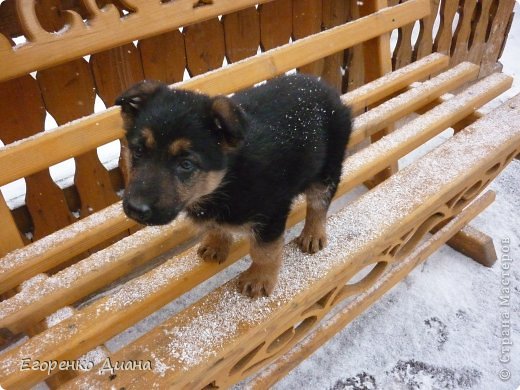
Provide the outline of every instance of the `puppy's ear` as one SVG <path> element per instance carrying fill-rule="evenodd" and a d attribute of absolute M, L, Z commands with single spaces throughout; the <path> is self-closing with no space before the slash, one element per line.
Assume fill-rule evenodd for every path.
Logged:
<path fill-rule="evenodd" d="M 151 81 L 145 80 L 136 84 L 131 87 L 116 99 L 115 104 L 121 106 L 121 113 L 124 123 L 125 130 L 126 129 L 130 128 L 133 124 L 135 118 L 141 109 L 143 108 L 147 101 L 158 89 L 167 87 L 166 84 L 156 81 Z"/>
<path fill-rule="evenodd" d="M 212 99 L 212 104 L 211 109 L 216 130 L 219 134 L 223 142 L 223 146 L 228 149 L 234 149 L 240 146 L 243 140 L 247 124 L 247 120 L 244 111 L 230 99 L 224 96 L 217 96 Z"/>

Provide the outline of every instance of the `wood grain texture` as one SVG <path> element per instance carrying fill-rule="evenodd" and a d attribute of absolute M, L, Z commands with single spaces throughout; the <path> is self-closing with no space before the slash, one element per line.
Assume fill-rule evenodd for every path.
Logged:
<path fill-rule="evenodd" d="M 31 136 L 41 131 L 44 126 L 45 110 L 39 87 L 35 79 L 28 75 L 9 81 L 0 84 L 0 115 L 3 119 L 0 125 L 0 137 L 4 143 L 11 143 L 20 139 Z M 63 192 L 54 182 L 51 177 L 48 168 L 34 173 L 25 178 L 27 187 L 26 202 L 33 224 L 33 237 L 38 239 L 71 223 L 75 220 L 68 208 Z M 20 106 L 24 108 L 24 115 L 12 115 L 18 111 Z"/>
<path fill-rule="evenodd" d="M 186 58 L 184 38 L 183 34 L 178 30 L 169 32 L 139 41 L 138 46 L 141 57 L 142 67 L 143 65 L 144 78 L 151 80 L 158 80 L 170 84 L 177 82 L 182 81 L 186 65 Z"/>
<path fill-rule="evenodd" d="M 365 73 L 364 62 L 363 45 L 359 44 L 345 50 L 345 56 L 344 61 L 345 67 L 345 71 L 343 83 L 343 93 L 351 91 L 365 84 Z M 348 1 L 347 17 L 349 21 L 360 19 L 359 7 L 357 1 Z"/>
<path fill-rule="evenodd" d="M 230 63 L 236 62 L 252 56 L 256 55 L 258 51 L 260 43 L 260 19 L 258 11 L 254 6 L 234 13 L 227 14 L 222 17 L 222 21 L 224 28 L 226 57 Z"/>
<path fill-rule="evenodd" d="M 324 58 L 324 65 L 322 75 L 322 79 L 326 81 L 329 85 L 335 87 L 338 92 L 342 93 L 343 82 L 344 64 L 345 50 L 338 51 L 340 52 Z M 328 29 L 345 23 L 348 21 L 349 11 L 348 12 L 349 3 L 341 0 L 323 0 L 323 28 Z"/>
<path fill-rule="evenodd" d="M 430 15 L 420 20 L 420 27 L 418 39 L 416 44 L 414 48 L 414 54 L 413 56 L 414 60 L 418 60 L 429 54 L 433 52 L 433 33 L 434 23 L 438 13 L 440 0 L 430 0 Z"/>
<path fill-rule="evenodd" d="M 450 54 L 451 47 L 452 41 L 452 27 L 455 16 L 458 9 L 458 5 L 459 1 L 452 1 L 442 0 L 440 7 L 440 16 L 439 29 L 434 42 L 434 51 L 439 52 L 443 54 Z"/>
<path fill-rule="evenodd" d="M 94 104 L 95 94 L 94 81 L 88 64 L 85 60 L 80 59 L 38 72 L 37 78 L 47 110 L 55 119 L 57 123 L 61 125 L 90 114 L 94 112 Z M 118 197 L 112 187 L 108 172 L 98 159 L 96 149 L 75 157 L 76 168 L 74 182 L 80 198 L 81 203 L 80 216 L 89 215 L 117 201 Z"/>
<path fill-rule="evenodd" d="M 473 17 L 477 3 L 477 0 L 464 0 L 463 5 L 460 9 L 459 19 L 460 19 L 453 37 L 453 40 L 451 50 L 451 59 L 450 64 L 453 66 L 465 60 L 469 54 L 469 41 L 472 29 L 472 25 Z"/>
<path fill-rule="evenodd" d="M 501 53 L 504 41 L 507 37 L 506 33 L 509 25 L 510 27 L 510 17 L 515 4 L 515 0 L 501 0 L 498 5 L 490 26 L 488 26 L 489 36 L 486 42 L 486 47 L 484 51 L 483 58 L 481 65 L 481 77 L 492 73 L 495 69 L 495 67 Z"/>
<path fill-rule="evenodd" d="M 476 10 L 475 19 L 473 22 L 472 30 L 469 43 L 469 49 L 468 60 L 479 65 L 481 63 L 486 44 L 486 34 L 488 26 L 490 10 L 493 0 L 482 0 L 477 3 Z"/>
<path fill-rule="evenodd" d="M 78 13 L 69 10 L 64 12 L 69 28 L 59 34 L 48 33 L 39 24 L 33 8 L 33 0 L 20 0 L 18 4 L 18 12 L 22 14 L 22 26 L 30 42 L 21 50 L 13 51 L 10 42 L 0 34 L 0 81 L 18 76 L 34 70 L 39 70 L 66 62 L 90 54 L 99 52 L 123 45 L 138 39 L 143 39 L 195 23 L 214 18 L 219 15 L 237 11 L 268 0 L 220 0 L 206 6 L 193 8 L 194 0 L 179 0 L 161 3 L 153 1 L 138 2 L 137 9 L 130 17 L 120 18 L 119 10 L 109 3 L 102 12 L 93 1 L 87 1 L 88 8 L 86 13 L 90 18 L 88 27 Z M 136 5 L 137 0 L 131 2 Z"/>
<path fill-rule="evenodd" d="M 320 32 L 322 28 L 322 0 L 298 0 L 293 2 L 293 10 L 292 21 L 293 31 L 292 36 L 294 40 L 297 40 L 311 35 Z M 323 58 L 298 68 L 298 72 L 302 73 L 311 74 L 317 76 L 321 76 L 323 72 L 324 62 Z"/>
<path fill-rule="evenodd" d="M 287 44 L 292 36 L 292 14 L 293 0 L 277 0 L 259 5 L 258 10 L 260 18 L 260 37 L 262 50 L 265 51 Z"/>
<path fill-rule="evenodd" d="M 186 48 L 187 68 L 189 73 L 192 77 L 221 67 L 225 56 L 225 47 L 224 30 L 222 24 L 218 18 L 214 18 L 209 20 L 186 27 L 184 32 Z"/>

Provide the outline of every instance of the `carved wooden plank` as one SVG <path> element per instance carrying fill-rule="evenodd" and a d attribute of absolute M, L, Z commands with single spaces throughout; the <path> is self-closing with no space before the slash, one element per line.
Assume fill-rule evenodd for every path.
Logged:
<path fill-rule="evenodd" d="M 129 17 L 120 18 L 119 10 L 110 3 L 101 11 L 97 6 L 95 1 L 89 0 L 85 4 L 89 18 L 85 23 L 82 16 L 73 11 L 63 11 L 68 21 L 68 28 L 57 34 L 48 33 L 38 23 L 34 9 L 34 0 L 19 0 L 18 11 L 21 16 L 23 29 L 29 41 L 27 45 L 15 51 L 4 36 L 0 35 L 0 80 L 4 80 L 72 60 L 86 55 L 116 47 L 139 39 L 143 39 L 195 23 L 214 18 L 220 15 L 243 9 L 259 3 L 263 3 L 271 0 L 219 0 L 206 5 L 194 8 L 194 0 L 178 0 L 166 2 L 139 0 L 125 0 L 123 4 L 128 4 L 130 8 L 137 10 Z"/>
<path fill-rule="evenodd" d="M 225 54 L 225 43 L 223 26 L 217 17 L 209 20 L 186 27 L 184 31 L 186 48 L 187 64 L 187 69 L 191 76 L 198 75 L 221 67 Z"/>
<path fill-rule="evenodd" d="M 343 92 L 351 91 L 365 84 L 365 73 L 364 62 L 363 45 L 359 44 L 347 49 L 345 52 L 345 72 L 343 86 Z M 351 6 L 347 9 L 348 15 L 348 20 L 350 21 L 359 19 L 360 17 L 359 9 L 357 1 L 350 1 L 347 3 Z"/>
<path fill-rule="evenodd" d="M 515 0 L 502 0 L 498 3 L 498 7 L 492 21 L 491 26 L 487 28 L 490 33 L 488 40 L 487 38 L 486 47 L 483 55 L 484 61 L 481 65 L 481 72 L 480 76 L 482 77 L 493 72 L 500 55 L 503 43 L 506 38 L 506 32 L 509 25 L 511 14 L 515 4 Z"/>
<path fill-rule="evenodd" d="M 445 54 L 450 54 L 450 50 L 452 41 L 452 26 L 455 15 L 458 9 L 458 1 L 449 1 L 445 0 L 441 1 L 440 12 L 440 20 L 439 29 L 434 42 L 434 51 L 439 52 Z"/>
<path fill-rule="evenodd" d="M 16 10 L 16 4 L 15 0 L 7 0 L 0 3 L 0 33 L 7 37 L 15 37 L 23 34 L 20 24 L 17 17 Z"/>
<path fill-rule="evenodd" d="M 472 32 L 470 37 L 469 48 L 469 52 L 467 60 L 477 64 L 481 63 L 483 53 L 485 49 L 486 33 L 488 27 L 490 10 L 494 0 L 482 0 L 477 3 L 476 21 L 473 22 Z"/>
<path fill-rule="evenodd" d="M 430 256 L 459 231 L 463 226 L 480 213 L 493 202 L 495 195 L 493 191 L 488 191 L 469 205 L 446 226 L 433 236 L 423 243 L 401 262 L 399 266 L 388 273 L 377 286 L 377 288 L 367 289 L 354 301 L 322 323 L 295 347 L 276 360 L 263 371 L 246 382 L 245 387 L 256 390 L 268 389 L 314 352 L 335 334 L 342 330 L 362 312 L 388 291 L 413 269 Z"/>
<path fill-rule="evenodd" d="M 157 36 L 145 39 L 139 41 L 138 46 L 140 52 L 144 75 L 145 79 L 158 80 L 169 84 L 181 81 L 183 80 L 184 71 L 186 67 L 186 57 L 184 39 L 183 34 L 178 30 L 174 30 Z"/>
<path fill-rule="evenodd" d="M 297 40 L 321 31 L 322 19 L 322 0 L 298 0 L 293 2 L 293 39 Z M 297 69 L 299 72 L 311 74 L 319 76 L 323 73 L 324 59 L 320 59 Z"/>
<path fill-rule="evenodd" d="M 453 38 L 451 50 L 451 58 L 450 65 L 455 65 L 463 61 L 468 57 L 469 51 L 469 43 L 472 26 L 473 17 L 477 2 L 477 0 L 464 0 L 463 5 L 460 9 L 460 20 L 459 22 Z"/>
<path fill-rule="evenodd" d="M 225 42 L 225 50 L 228 61 L 232 63 L 257 54 L 260 42 L 260 24 L 258 11 L 255 7 L 251 7 L 234 13 L 224 15 L 222 18 L 224 28 Z"/>
<path fill-rule="evenodd" d="M 434 23 L 438 13 L 440 0 L 430 0 L 430 8 L 431 12 L 430 15 L 420 20 L 420 27 L 418 39 L 416 44 L 414 48 L 414 61 L 420 59 L 429 54 L 433 52 L 433 29 Z"/>
<path fill-rule="evenodd" d="M 287 44 L 292 34 L 292 0 L 278 0 L 259 5 L 258 10 L 260 18 L 260 27 L 261 47 L 263 51 L 265 51 Z"/>
<path fill-rule="evenodd" d="M 95 81 L 97 92 L 107 107 L 113 106 L 117 97 L 125 90 L 138 81 L 144 79 L 143 70 L 138 49 L 132 44 L 128 44 L 92 55 L 90 61 Z M 126 166 L 125 153 L 120 153 L 119 166 L 126 182 L 126 178 L 127 170 L 123 168 Z M 122 148 L 125 148 L 124 139 L 121 139 Z"/>
<path fill-rule="evenodd" d="M 95 96 L 94 83 L 88 63 L 84 60 L 80 59 L 38 72 L 37 78 L 39 83 L 47 110 L 51 113 L 59 125 L 61 125 L 81 117 L 91 114 L 94 110 L 94 102 Z M 81 202 L 80 215 L 84 217 L 117 201 L 118 197 L 113 190 L 108 172 L 99 161 L 96 151 L 92 150 L 75 158 L 76 166 L 75 183 Z"/>
<path fill-rule="evenodd" d="M 29 75 L 2 83 L 0 83 L 0 115 L 3 119 L 0 124 L 0 138 L 7 144 L 40 132 L 44 126 L 45 110 L 40 91 L 36 80 Z M 51 178 L 49 171 L 46 169 L 26 177 L 27 190 L 26 203 L 32 218 L 34 229 L 34 238 L 38 239 L 71 223 L 75 220 L 69 210 L 63 193 Z M 23 107 L 23 114 L 14 114 L 20 111 L 20 107 Z"/>
<path fill-rule="evenodd" d="M 349 13 L 348 11 L 349 3 L 341 0 L 323 0 L 323 26 L 325 30 L 347 22 Z M 343 66 L 345 53 L 344 49 L 324 59 L 324 65 L 322 79 L 332 86 L 334 86 L 340 93 L 342 92 Z"/>
<path fill-rule="evenodd" d="M 413 23 L 402 27 L 398 29 L 398 38 L 395 50 L 394 51 L 392 59 L 392 66 L 394 70 L 395 70 L 407 65 L 412 62 L 412 56 L 413 52 L 412 45 L 412 34 L 414 25 Z"/>

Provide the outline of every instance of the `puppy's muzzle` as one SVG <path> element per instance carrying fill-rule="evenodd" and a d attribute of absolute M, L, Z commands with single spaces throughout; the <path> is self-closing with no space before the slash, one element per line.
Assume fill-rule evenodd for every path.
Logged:
<path fill-rule="evenodd" d="M 125 202 L 124 206 L 125 212 L 129 217 L 141 223 L 145 223 L 151 219 L 152 215 L 152 210 L 149 204 L 138 199 L 130 199 Z"/>

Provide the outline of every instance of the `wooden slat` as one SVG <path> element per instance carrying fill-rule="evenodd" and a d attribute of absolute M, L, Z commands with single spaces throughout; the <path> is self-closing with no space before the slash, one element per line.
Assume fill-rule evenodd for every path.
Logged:
<path fill-rule="evenodd" d="M 225 56 L 225 43 L 223 26 L 218 18 L 214 18 L 209 20 L 186 27 L 184 31 L 186 49 L 187 67 L 190 76 L 196 76 L 221 67 Z"/>
<path fill-rule="evenodd" d="M 466 117 L 479 107 L 501 94 L 511 86 L 512 78 L 503 74 L 493 74 L 476 83 L 457 95 L 456 99 L 452 99 L 436 107 L 377 142 L 378 147 L 385 151 L 384 157 L 374 153 L 369 147 L 358 152 L 353 156 L 359 156 L 355 163 L 345 164 L 344 173 L 352 180 L 359 181 L 361 177 L 379 172 L 389 161 L 395 161 L 404 156 L 443 130 Z M 371 117 L 367 116 L 356 121 L 356 125 L 361 126 L 364 119 Z"/>
<path fill-rule="evenodd" d="M 464 0 L 463 5 L 459 16 L 460 20 L 458 24 L 457 29 L 454 34 L 451 50 L 451 56 L 450 65 L 456 65 L 465 60 L 469 54 L 469 40 L 472 28 L 472 21 L 476 5 L 477 5 L 477 0 Z"/>
<path fill-rule="evenodd" d="M 322 21 L 322 0 L 298 0 L 293 2 L 293 13 L 292 17 L 293 35 L 292 33 L 293 39 L 297 40 L 319 32 L 321 31 Z M 323 72 L 324 60 L 321 58 L 318 60 L 300 67 L 298 69 L 299 72 L 320 76 Z"/>
<path fill-rule="evenodd" d="M 194 0 L 179 0 L 162 3 L 146 1 L 140 3 L 137 11 L 130 17 L 120 19 L 118 10 L 110 6 L 102 12 L 95 7 L 88 11 L 96 17 L 90 19 L 88 27 L 81 21 L 81 17 L 75 15 L 68 31 L 61 34 L 49 34 L 39 29 L 32 12 L 32 0 L 21 0 L 18 7 L 25 9 L 27 15 L 24 19 L 25 29 L 28 33 L 31 43 L 13 52 L 10 44 L 0 38 L 0 80 L 4 80 L 66 62 L 90 54 L 102 51 L 128 43 L 138 39 L 143 39 L 195 23 L 214 18 L 219 15 L 225 14 L 243 9 L 259 3 L 263 3 L 271 0 L 220 0 L 211 5 L 193 8 Z"/>
<path fill-rule="evenodd" d="M 343 92 L 351 91 L 365 84 L 365 74 L 363 44 L 358 44 L 349 48 L 345 52 L 345 71 Z M 358 3 L 357 1 L 349 1 L 348 18 L 350 21 L 359 19 L 360 15 Z"/>
<path fill-rule="evenodd" d="M 278 0 L 259 5 L 258 10 L 260 18 L 260 37 L 262 50 L 265 51 L 287 44 L 292 34 L 292 0 Z"/>
<path fill-rule="evenodd" d="M 418 247 L 393 270 L 384 276 L 376 288 L 372 288 L 362 293 L 360 297 L 327 320 L 321 324 L 310 334 L 297 345 L 274 362 L 255 377 L 246 382 L 247 388 L 260 390 L 269 388 L 286 375 L 294 368 L 331 338 L 335 334 L 342 330 L 355 318 L 374 303 L 400 281 L 406 275 L 423 262 L 458 232 L 466 224 L 480 213 L 495 200 L 495 192 L 488 191 L 468 206 L 447 225 Z"/>
<path fill-rule="evenodd" d="M 4 143 L 8 144 L 23 138 L 31 136 L 41 131 L 44 126 L 45 112 L 40 90 L 36 81 L 29 74 L 0 84 L 0 115 L 3 119 L 0 123 L 0 136 Z M 26 204 L 31 216 L 33 224 L 33 237 L 38 239 L 72 223 L 75 219 L 69 210 L 63 193 L 51 178 L 48 168 L 50 164 L 46 164 L 46 166 L 34 171 L 25 179 L 27 185 Z M 0 164 L 2 169 L 7 169 L 17 162 L 6 160 Z M 11 115 L 19 110 L 20 105 L 24 107 L 24 115 Z M 23 155 L 23 159 L 27 161 L 31 160 L 35 150 L 30 154 Z M 44 159 L 46 153 L 41 150 L 35 153 L 44 154 Z"/>
<path fill-rule="evenodd" d="M 400 69 L 400 68 L 409 64 L 412 62 L 413 49 L 412 46 L 412 35 L 415 23 L 411 23 L 404 26 L 398 29 L 398 37 L 396 45 L 392 58 L 392 66 L 393 70 Z"/>
<path fill-rule="evenodd" d="M 418 38 L 416 44 L 414 48 L 414 61 L 418 60 L 429 54 L 433 52 L 433 31 L 434 23 L 438 13 L 440 0 L 430 0 L 430 15 L 420 20 L 420 29 Z"/>
<path fill-rule="evenodd" d="M 506 32 L 510 21 L 510 16 L 513 10 L 515 4 L 515 0 L 502 0 L 498 2 L 498 6 L 491 25 L 488 29 L 490 33 L 489 37 L 486 42 L 486 47 L 483 56 L 484 60 L 481 65 L 481 77 L 485 76 L 493 72 L 494 70 L 503 46 L 504 39 L 507 38 Z"/>
<path fill-rule="evenodd" d="M 390 124 L 394 123 L 399 119 L 415 111 L 420 107 L 424 107 L 449 91 L 460 87 L 466 83 L 477 78 L 479 71 L 479 66 L 469 63 L 463 63 L 458 66 L 453 68 L 442 74 L 423 83 L 418 87 L 411 89 L 396 97 L 389 100 L 356 119 L 354 129 L 350 137 L 349 146 L 353 146 L 361 142 Z"/>
<path fill-rule="evenodd" d="M 67 356 L 78 355 L 109 338 L 126 327 L 144 317 L 183 292 L 204 280 L 247 253 L 247 242 L 243 240 L 234 244 L 227 264 L 218 265 L 205 263 L 196 256 L 196 249 L 192 249 L 184 256 L 173 258 L 150 272 L 126 284 L 118 293 L 118 297 L 135 296 L 132 289 L 138 289 L 143 292 L 143 288 L 147 285 L 145 295 L 139 294 L 138 300 L 110 304 L 117 298 L 105 297 L 83 309 L 61 328 L 57 328 L 61 335 L 60 346 L 46 344 L 47 352 L 43 352 L 43 346 L 39 351 L 43 354 L 51 353 L 54 358 L 63 359 Z M 465 92 L 455 101 L 450 101 L 423 120 L 419 119 L 389 135 L 367 149 L 366 153 L 358 152 L 346 160 L 343 178 L 336 196 L 340 196 L 373 174 L 370 168 L 372 164 L 378 169 L 377 165 L 387 164 L 389 160 L 396 160 L 411 150 L 412 144 L 421 144 L 450 125 L 450 121 L 456 121 L 459 116 L 470 111 L 487 99 L 492 98 L 498 87 L 512 80 L 502 75 L 493 75 Z M 288 222 L 289 227 L 304 217 L 304 205 L 301 201 L 294 209 Z M 29 384 L 43 377 L 41 372 L 23 372 L 16 380 Z M 110 316 L 105 315 L 105 307 L 110 307 Z M 74 332 L 65 331 L 73 323 Z M 82 330 L 88 330 L 90 337 L 86 338 Z M 402 149 L 397 145 L 402 143 Z M 9 326 L 18 326 L 14 323 Z"/>
<path fill-rule="evenodd" d="M 186 59 L 184 37 L 179 30 L 174 30 L 157 36 L 145 39 L 139 41 L 138 46 L 140 52 L 144 75 L 145 78 L 151 80 L 158 80 L 169 84 L 182 81 L 186 64 Z"/>
<path fill-rule="evenodd" d="M 393 72 L 383 77 L 366 84 L 350 92 L 342 97 L 343 103 L 349 105 L 354 113 L 358 113 L 365 110 L 369 106 L 384 99 L 386 97 L 410 85 L 410 80 L 419 80 L 445 68 L 448 67 L 449 57 L 438 53 L 434 53 L 422 60 L 417 61 L 405 67 Z"/>
<path fill-rule="evenodd" d="M 485 49 L 486 43 L 486 31 L 488 26 L 490 10 L 493 0 L 483 0 L 478 3 L 477 8 L 479 11 L 477 15 L 478 19 L 472 29 L 472 33 L 469 51 L 469 56 L 468 54 L 467 60 L 475 63 L 480 64 Z"/>
<path fill-rule="evenodd" d="M 435 38 L 434 45 L 434 51 L 445 54 L 450 54 L 451 45 L 452 41 L 452 26 L 454 18 L 458 8 L 459 1 L 450 1 L 442 0 L 440 8 L 440 20 L 439 29 Z"/>
<path fill-rule="evenodd" d="M 376 15 L 371 15 L 348 24 L 340 26 L 300 40 L 291 44 L 202 76 L 191 79 L 177 86 L 210 94 L 226 94 L 246 87 L 284 72 L 298 66 L 354 45 L 416 19 L 425 16 L 424 4 L 429 0 L 410 0 L 404 4 L 383 10 Z M 0 165 L 6 168 L 0 172 L 0 184 L 4 184 L 67 158 L 83 153 L 103 144 L 122 137 L 123 133 L 118 109 L 114 108 L 59 128 L 45 136 L 45 142 L 37 138 L 24 141 L 15 147 L 0 148 Z M 34 157 L 30 160 L 25 159 L 27 152 Z M 31 148 L 36 148 L 42 152 L 35 154 Z"/>
<path fill-rule="evenodd" d="M 342 93 L 343 81 L 343 67 L 345 52 L 340 50 L 339 52 L 325 58 L 322 76 L 322 79 L 332 86 L 336 88 L 338 92 Z M 323 28 L 328 29 L 347 22 L 348 18 L 348 13 L 349 3 L 342 0 L 323 0 Z"/>
<path fill-rule="evenodd" d="M 155 383 L 175 387 L 200 388 L 216 379 L 215 385 L 225 387 L 255 371 L 298 341 L 298 336 L 272 352 L 265 349 L 286 330 L 290 330 L 308 316 L 320 318 L 336 303 L 335 299 L 325 299 L 335 286 L 340 286 L 342 293 L 345 282 L 354 271 L 352 264 L 369 265 L 366 259 L 376 257 L 394 242 L 393 237 L 403 237 L 404 233 L 415 232 L 410 240 L 397 252 L 406 257 L 427 231 L 443 218 L 458 214 L 461 210 L 447 205 L 453 196 L 464 192 L 480 180 L 486 181 L 496 176 L 497 170 L 489 170 L 498 162 L 503 162 L 506 155 L 520 148 L 520 129 L 508 121 L 513 117 L 520 119 L 520 110 L 504 105 L 497 113 L 470 130 L 463 131 L 373 191 L 361 197 L 328 221 L 333 239 L 325 251 L 312 256 L 302 256 L 293 244 L 286 250 L 278 288 L 271 297 L 253 301 L 236 293 L 236 280 L 232 280 L 110 357 L 115 361 L 148 359 L 151 351 L 164 368 L 159 371 L 149 370 L 136 377 L 129 372 L 121 372 L 109 379 L 109 374 L 93 370 L 65 387 L 72 388 L 79 385 L 103 386 L 109 383 L 115 387 Z M 378 286 L 379 276 L 374 276 L 359 286 L 351 287 L 353 299 L 367 287 Z M 240 365 L 240 359 L 264 342 L 263 353 Z M 114 298 L 106 309 L 126 304 Z M 307 333 L 312 322 L 308 326 L 295 334 Z M 430 181 L 417 180 L 426 174 Z M 207 321 L 213 326 L 214 331 L 208 330 Z M 364 215 L 365 221 L 359 221 L 359 215 Z M 388 262 L 392 256 L 382 256 Z M 17 353 L 10 357 L 16 362 Z M 297 284 L 293 275 L 299 275 Z M 203 329 L 210 333 L 201 335 Z M 465 158 L 459 158 L 462 150 Z"/>
<path fill-rule="evenodd" d="M 255 7 L 251 7 L 241 11 L 224 15 L 222 21 L 224 28 L 226 57 L 230 63 L 236 62 L 252 56 L 256 55 L 260 44 L 260 26 L 259 13 Z"/>
<path fill-rule="evenodd" d="M 120 202 L 83 219 L 63 230 L 59 230 L 26 247 L 7 254 L 0 262 L 0 293 L 6 292 L 39 273 L 47 271 L 90 249 L 106 239 L 114 236 L 131 227 L 135 226 L 135 222 L 127 218 L 123 212 Z M 19 244 L 14 234 L 8 235 L 8 230 L 1 232 L 12 239 L 12 244 Z"/>
<path fill-rule="evenodd" d="M 26 279 L 60 264 L 68 259 L 97 244 L 103 238 L 111 237 L 136 224 L 125 217 L 119 203 L 97 213 L 93 216 L 75 224 L 70 231 L 59 231 L 39 242 L 33 244 L 22 251 L 13 253 L 0 261 L 4 268 L 0 275 L 0 293 L 14 287 Z M 431 56 L 364 86 L 342 97 L 343 101 L 357 110 L 400 90 L 413 82 L 441 69 L 447 65 L 448 57 L 438 54 L 432 54 Z"/>
<path fill-rule="evenodd" d="M 37 79 L 41 89 L 46 108 L 60 126 L 76 119 L 94 113 L 94 103 L 95 95 L 94 82 L 87 61 L 80 59 L 38 72 Z M 118 200 L 111 183 L 108 171 L 104 167 L 99 160 L 95 149 L 75 157 L 76 168 L 74 181 L 81 203 L 80 215 L 84 217 L 102 209 Z"/>

